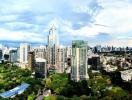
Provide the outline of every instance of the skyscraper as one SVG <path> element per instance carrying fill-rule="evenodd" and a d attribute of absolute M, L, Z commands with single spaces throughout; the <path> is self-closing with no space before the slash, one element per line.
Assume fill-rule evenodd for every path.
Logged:
<path fill-rule="evenodd" d="M 47 54 L 47 61 L 49 66 L 56 66 L 57 62 L 57 50 L 59 43 L 57 31 L 56 27 L 53 25 L 49 31 L 48 41 Z"/>
<path fill-rule="evenodd" d="M 35 55 L 33 51 L 29 52 L 28 53 L 28 67 L 26 67 L 30 70 L 34 71 L 35 63 Z"/>
<path fill-rule="evenodd" d="M 89 79 L 87 65 L 87 56 L 88 46 L 86 41 L 80 40 L 74 40 L 72 43 L 72 58 L 71 73 L 71 80 L 77 81 L 81 80 L 85 80 Z"/>
<path fill-rule="evenodd" d="M 30 45 L 27 43 L 21 43 L 20 46 L 20 63 L 27 64 L 28 62 L 28 53 L 30 50 Z"/>
<path fill-rule="evenodd" d="M 55 45 L 59 45 L 58 36 L 56 27 L 53 25 L 49 31 L 48 42 L 48 46 L 52 46 L 51 47 Z"/>

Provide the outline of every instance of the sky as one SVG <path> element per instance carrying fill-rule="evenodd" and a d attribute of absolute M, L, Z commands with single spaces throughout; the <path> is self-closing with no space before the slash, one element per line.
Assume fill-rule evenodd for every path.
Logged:
<path fill-rule="evenodd" d="M 42 43 L 46 44 L 47 42 L 47 35 L 48 37 L 50 27 L 54 24 L 57 28 L 58 33 L 60 42 L 63 45 L 70 45 L 72 40 L 84 40 L 88 41 L 89 45 L 99 45 L 99 44 L 103 45 L 126 46 L 131 46 L 132 48 L 132 0 L 0 0 L 0 41 L 13 42 L 25 42 Z"/>

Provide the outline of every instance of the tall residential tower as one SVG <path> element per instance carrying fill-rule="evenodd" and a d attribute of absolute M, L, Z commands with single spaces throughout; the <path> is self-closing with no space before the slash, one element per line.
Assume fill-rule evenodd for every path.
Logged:
<path fill-rule="evenodd" d="M 30 50 L 30 45 L 26 43 L 21 43 L 20 46 L 20 63 L 27 64 L 28 62 L 28 53 Z"/>
<path fill-rule="evenodd" d="M 87 65 L 87 57 L 88 45 L 86 41 L 80 40 L 74 40 L 72 43 L 72 58 L 71 73 L 71 80 L 76 81 L 82 80 L 86 80 L 89 79 Z"/>

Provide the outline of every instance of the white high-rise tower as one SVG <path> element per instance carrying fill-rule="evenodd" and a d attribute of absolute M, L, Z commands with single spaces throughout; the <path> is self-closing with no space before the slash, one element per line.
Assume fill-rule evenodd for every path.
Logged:
<path fill-rule="evenodd" d="M 21 43 L 20 46 L 20 63 L 27 64 L 28 62 L 28 53 L 30 50 L 30 45 L 27 43 Z"/>
<path fill-rule="evenodd" d="M 56 27 L 53 25 L 49 31 L 48 42 L 48 46 L 52 46 L 51 47 L 55 45 L 59 45 L 59 43 L 57 31 Z"/>
<path fill-rule="evenodd" d="M 47 54 L 47 61 L 49 66 L 57 66 L 55 67 L 59 66 L 57 64 L 57 52 L 59 45 L 58 35 L 56 27 L 54 25 L 50 28 L 49 32 L 48 41 Z"/>

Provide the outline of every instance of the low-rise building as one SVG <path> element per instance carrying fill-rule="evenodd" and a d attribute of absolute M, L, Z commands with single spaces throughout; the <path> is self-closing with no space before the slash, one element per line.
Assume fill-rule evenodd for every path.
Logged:
<path fill-rule="evenodd" d="M 103 66 L 105 71 L 108 72 L 112 72 L 117 70 L 118 69 L 117 66 L 107 65 L 105 65 Z"/>
<path fill-rule="evenodd" d="M 122 71 L 120 71 L 121 73 L 121 77 L 123 81 L 128 81 L 132 80 L 132 69 L 128 70 Z"/>

